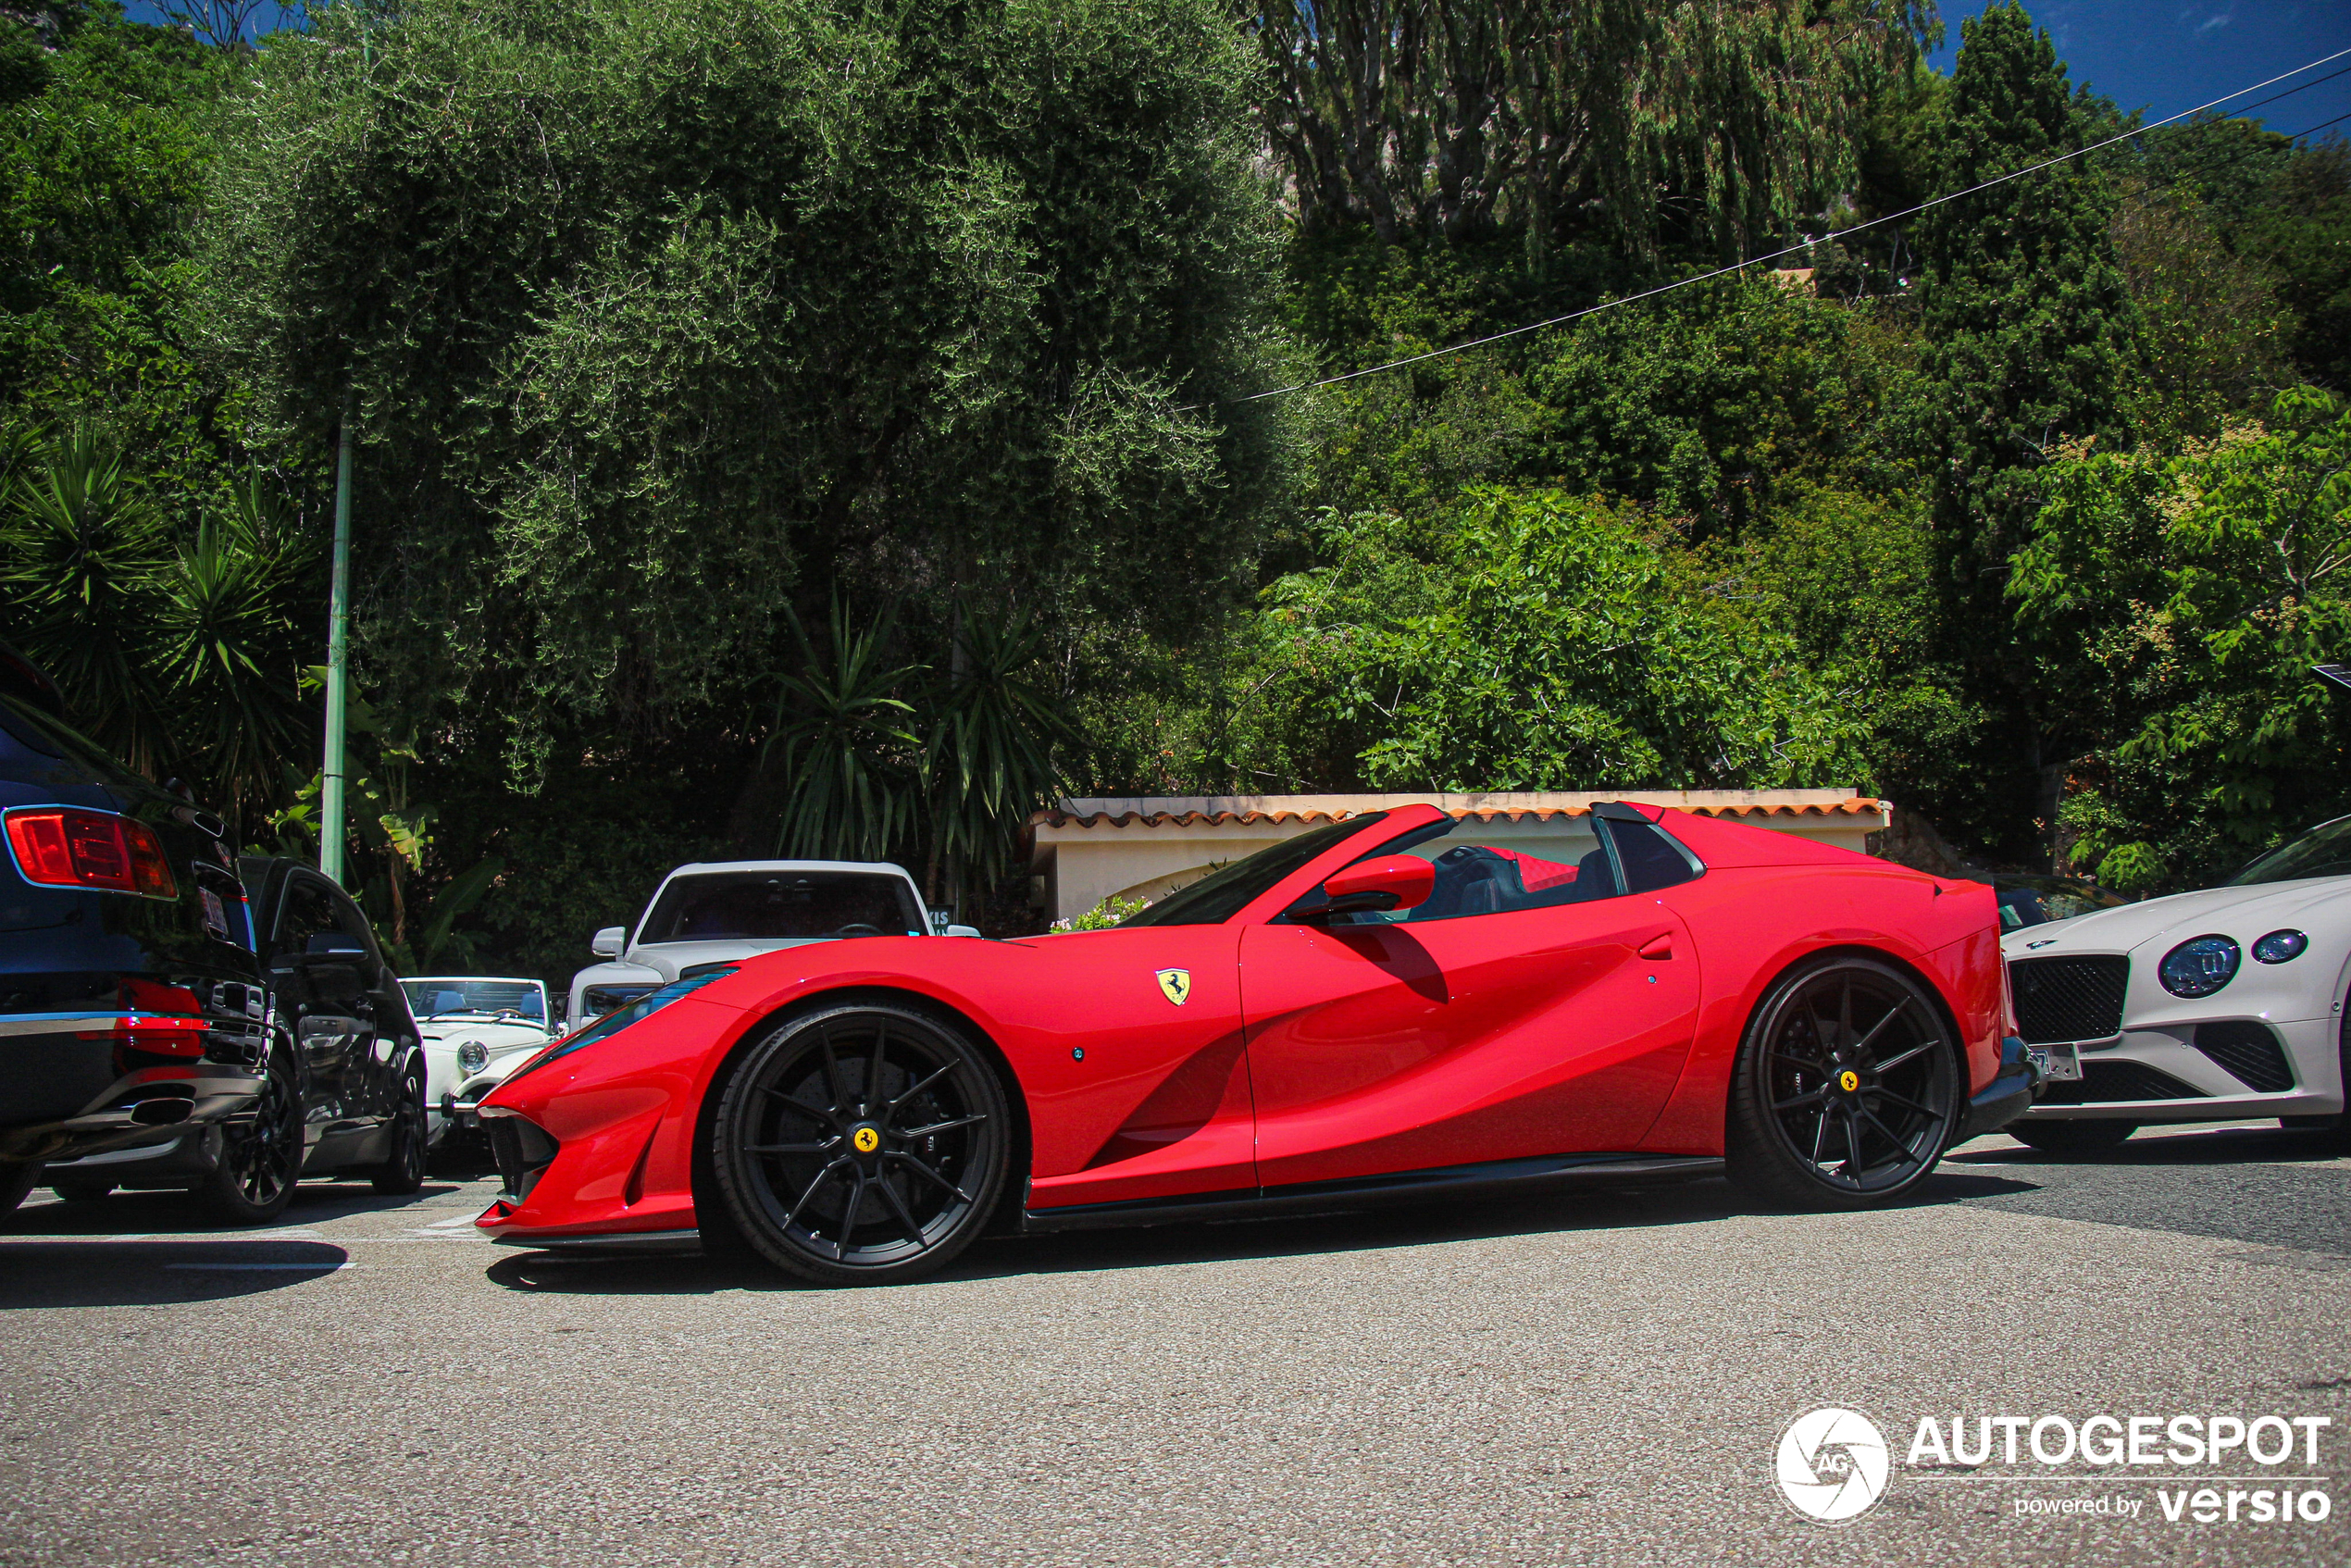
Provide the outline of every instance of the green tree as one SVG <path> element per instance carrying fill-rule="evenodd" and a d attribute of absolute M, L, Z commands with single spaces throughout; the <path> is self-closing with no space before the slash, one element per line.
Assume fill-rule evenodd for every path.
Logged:
<path fill-rule="evenodd" d="M 2217 433 L 2225 416 L 2267 403 L 2284 370 L 2284 342 L 2294 324 L 2291 315 L 2280 307 L 2267 269 L 2229 251 L 2210 214 L 2192 193 L 2178 188 L 2163 193 L 2143 185 L 2127 192 L 2110 227 L 2110 236 L 2139 319 L 2145 389 L 2154 395 L 2137 407 L 2140 439 L 2159 438 L 2174 426 L 2207 436 Z"/>
<path fill-rule="evenodd" d="M 1872 93 L 1913 58 L 1919 37 L 1935 35 L 1929 6 L 1717 0 L 1660 7 L 1624 0 L 1567 5 L 1557 0 L 1347 0 L 1312 5 L 1286 2 L 1255 8 L 1254 29 L 1272 70 L 1265 127 L 1301 225 L 1309 230 L 1366 225 L 1387 244 L 1415 237 L 1456 242 L 1505 227 L 1540 254 L 1598 219 L 1603 237 L 1646 250 L 1662 237 L 1729 251 L 1782 231 L 1795 215 L 1848 181 Z"/>
<path fill-rule="evenodd" d="M 1603 506 L 1554 493 L 1479 490 L 1465 497 L 1447 520 L 1445 552 L 1434 573 L 1380 560 L 1378 550 L 1350 565 L 1354 585 L 1331 578 L 1277 587 L 1268 607 L 1280 622 L 1275 668 L 1312 671 L 1319 709 L 1368 737 L 1360 759 L 1365 781 L 1377 788 L 1466 790 L 1776 786 L 1853 780 L 1863 729 L 1806 667 L 1791 640 L 1679 592 L 1663 552 Z M 1361 524 L 1375 536 L 1394 525 Z"/>
<path fill-rule="evenodd" d="M 0 65 L 0 421 L 19 426 L 46 426 L 71 415 L 104 416 L 140 451 L 142 471 L 160 484 L 227 497 L 245 462 L 233 442 L 234 397 L 189 360 L 180 317 L 193 279 L 186 255 L 188 227 L 211 156 L 205 117 L 236 68 L 233 56 L 198 45 L 173 30 L 125 22 L 113 0 L 67 0 L 41 6 L 41 29 L 0 15 L 0 39 L 17 66 Z"/>
<path fill-rule="evenodd" d="M 1278 404 L 1217 404 L 1264 384 L 1269 211 L 1250 169 L 1254 56 L 1214 0 L 998 0 L 939 12 L 801 0 L 423 0 L 390 12 L 322 11 L 308 37 L 274 39 L 229 107 L 205 233 L 220 355 L 265 392 L 272 418 L 310 430 L 348 406 L 360 437 L 365 654 L 399 704 L 445 703 L 451 744 L 504 750 L 527 779 L 583 734 L 629 745 L 696 727 L 741 743 L 783 652 L 786 604 L 815 616 L 838 595 L 865 614 L 903 600 L 902 628 L 945 656 L 952 586 L 1040 605 L 1054 628 L 1088 615 L 1178 625 L 1228 590 L 1281 474 Z"/>
<path fill-rule="evenodd" d="M 2287 350 L 2307 376 L 2337 391 L 2351 390 L 2351 144 L 2338 138 L 2298 151 L 2275 172 L 2268 190 L 2269 201 L 2249 214 L 2236 233 L 2239 249 L 2277 274 L 2279 298 L 2295 316 Z"/>
<path fill-rule="evenodd" d="M 1679 296 L 1599 316 L 1562 333 L 1529 373 L 1529 391 L 1544 407 L 1539 464 L 1571 490 L 1631 497 L 1692 520 L 1694 538 L 1738 534 L 1769 510 L 1781 488 L 1877 466 L 1873 428 L 1884 370 L 1865 357 L 1852 309 L 1780 285 L 1766 277 L 1696 287 Z"/>
<path fill-rule="evenodd" d="M 1986 730 L 1992 747 L 1969 760 L 1976 798 L 1936 801 L 1936 813 L 1996 852 L 2027 856 L 2053 819 L 2069 747 L 2015 647 L 2004 599 L 2010 557 L 2025 542 L 2038 504 L 2037 471 L 2066 440 L 2124 440 L 2123 398 L 2135 360 L 2135 316 L 2107 233 L 2115 201 L 2105 177 L 2077 161 L 1960 196 L 1923 215 L 1916 232 L 1923 265 L 1919 303 L 1924 344 L 1917 438 L 1934 492 L 1933 516 L 1946 645 L 1973 697 L 1999 716 Z M 1936 186 L 1959 192 L 2080 148 L 2079 109 L 2046 33 L 2036 31 L 2021 6 L 2007 3 L 1965 22 L 1936 163 Z"/>
<path fill-rule="evenodd" d="M 2067 692 L 2086 747 L 2069 765 L 2077 786 L 2064 811 L 2075 862 L 2134 890 L 2194 886 L 2309 824 L 2351 809 L 2351 714 L 2309 668 L 2351 653 L 2351 411 L 2307 387 L 2279 395 L 2266 421 L 2175 457 L 2078 451 L 2054 466 L 2033 543 L 2019 556 L 2011 590 L 2018 619 L 2049 687 Z"/>
<path fill-rule="evenodd" d="M 297 684 L 314 619 L 316 544 L 290 526 L 262 476 L 250 473 L 243 491 L 178 527 L 110 435 L 84 423 L 46 442 L 32 442 L 0 481 L 0 629 L 50 673 L 94 738 L 154 778 L 180 775 L 212 805 L 250 829 L 280 795 L 287 765 L 310 745 Z"/>

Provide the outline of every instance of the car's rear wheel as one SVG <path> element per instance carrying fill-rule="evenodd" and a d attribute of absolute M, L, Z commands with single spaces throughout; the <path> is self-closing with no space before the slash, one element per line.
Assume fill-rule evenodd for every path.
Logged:
<path fill-rule="evenodd" d="M 2001 1130 L 2035 1150 L 2055 1154 L 2081 1157 L 2107 1153 L 2121 1146 L 2138 1128 L 2139 1124 L 2108 1119 L 2073 1118 L 2059 1120 L 2020 1120 Z"/>
<path fill-rule="evenodd" d="M 419 1190 L 426 1175 L 428 1126 L 424 1097 L 424 1072 L 421 1065 L 413 1065 L 401 1080 L 399 1104 L 395 1107 L 391 1126 L 391 1149 L 385 1163 L 371 1175 L 374 1190 L 382 1195 L 407 1195 Z"/>
<path fill-rule="evenodd" d="M 1802 964 L 1776 981 L 1750 1018 L 1734 1074 L 1726 1130 L 1729 1170 L 1734 1181 L 1767 1200 L 1804 1206 L 1850 1208 L 1891 1201 L 1931 1174 L 1957 1125 L 1961 1099 L 1959 1056 L 1940 1008 L 1919 982 L 1890 964 L 1865 957 L 1838 955 Z"/>
<path fill-rule="evenodd" d="M 757 1252 L 799 1278 L 826 1285 L 895 1284 L 942 1267 L 980 1232 L 997 1203 L 1009 1166 L 1012 1129 L 1004 1092 L 989 1061 L 960 1027 L 905 1007 L 872 1004 L 830 1008 L 785 1021 L 752 1047 L 728 1082 L 712 1125 L 711 1166 L 732 1229 Z"/>
<path fill-rule="evenodd" d="M 220 1157 L 215 1170 L 193 1189 L 201 1206 L 214 1218 L 228 1224 L 264 1224 L 281 1215 L 292 1195 L 305 1153 L 305 1127 L 300 1089 L 292 1058 L 282 1050 L 273 1053 L 250 1122 L 240 1121 L 222 1127 Z"/>

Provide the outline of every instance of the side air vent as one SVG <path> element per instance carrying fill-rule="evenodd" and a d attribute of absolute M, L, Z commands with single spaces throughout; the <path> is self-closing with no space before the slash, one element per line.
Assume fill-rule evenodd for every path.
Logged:
<path fill-rule="evenodd" d="M 2157 1069 L 2132 1061 L 2092 1061 L 2084 1063 L 2084 1077 L 2080 1080 L 2049 1082 L 2040 1104 L 2075 1105 L 2208 1098 L 2205 1092 Z"/>
<path fill-rule="evenodd" d="M 2282 1093 L 2294 1088 L 2294 1075 L 2279 1039 L 2267 1025 L 2252 1020 L 2226 1020 L 2197 1025 L 2193 1041 L 2197 1049 L 2256 1092 Z"/>
<path fill-rule="evenodd" d="M 2037 957 L 2012 961 L 2009 966 L 2020 1026 L 2027 1043 L 2071 1042 L 2109 1039 L 2120 1033 L 2130 964 L 2127 956 Z"/>
<path fill-rule="evenodd" d="M 558 1142 L 538 1126 L 517 1115 L 485 1118 L 483 1124 L 504 1187 L 500 1196 L 510 1204 L 521 1205 L 558 1151 Z"/>

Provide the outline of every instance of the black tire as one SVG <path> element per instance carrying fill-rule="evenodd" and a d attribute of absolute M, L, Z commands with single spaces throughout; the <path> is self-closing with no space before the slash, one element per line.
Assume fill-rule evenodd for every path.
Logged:
<path fill-rule="evenodd" d="M 115 1182 L 82 1178 L 52 1181 L 49 1185 L 59 1200 L 68 1203 L 84 1203 L 97 1201 L 109 1196 L 116 1188 Z"/>
<path fill-rule="evenodd" d="M 251 1120 L 222 1126 L 218 1164 L 193 1190 L 201 1207 L 218 1222 L 235 1225 L 265 1224 L 279 1218 L 291 1201 L 305 1153 L 302 1089 L 291 1054 L 282 1049 L 273 1052 Z"/>
<path fill-rule="evenodd" d="M 988 1056 L 959 1027 L 909 1008 L 883 1003 L 833 1007 L 787 1020 L 748 1050 L 727 1085 L 712 1126 L 709 1158 L 724 1209 L 722 1224 L 705 1227 L 721 1252 L 737 1237 L 766 1260 L 803 1281 L 830 1286 L 901 1283 L 940 1269 L 983 1231 L 1007 1180 L 1013 1128 L 1003 1089 Z"/>
<path fill-rule="evenodd" d="M 401 1081 L 401 1101 L 395 1109 L 391 1126 L 392 1149 L 384 1164 L 370 1176 L 375 1192 L 397 1196 L 413 1194 L 422 1187 L 426 1175 L 428 1126 L 424 1099 L 425 1078 L 421 1063 L 412 1064 Z"/>
<path fill-rule="evenodd" d="M 37 1164 L 0 1164 L 0 1214 L 12 1212 L 19 1207 L 36 1184 L 42 1166 Z"/>
<path fill-rule="evenodd" d="M 2039 1151 L 2069 1157 L 2093 1157 L 2119 1148 L 2138 1129 L 2139 1124 L 2107 1119 L 2073 1118 L 2059 1120 L 2019 1120 L 2000 1130 Z"/>
<path fill-rule="evenodd" d="M 1961 1118 L 1962 1089 L 1958 1054 L 1941 1008 L 1920 982 L 1887 963 L 1858 955 L 1832 955 L 1799 964 L 1773 984 L 1750 1018 L 1734 1071 L 1726 1121 L 1726 1161 L 1732 1180 L 1760 1200 L 1797 1207 L 1850 1209 L 1894 1201 L 1923 1181 L 1938 1162 Z"/>

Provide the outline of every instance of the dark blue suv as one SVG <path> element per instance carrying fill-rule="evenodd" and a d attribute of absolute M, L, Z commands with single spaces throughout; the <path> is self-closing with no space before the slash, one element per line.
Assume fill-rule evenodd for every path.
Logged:
<path fill-rule="evenodd" d="M 387 1191 L 414 1190 L 422 1175 L 421 1089 L 405 1081 L 422 1070 L 397 987 L 369 984 L 381 965 L 366 926 L 341 890 L 277 862 L 236 861 L 218 819 L 122 767 L 68 722 L 55 688 L 31 666 L 0 645 L 0 1211 L 14 1208 L 33 1185 L 54 1185 L 67 1198 L 97 1196 L 118 1185 L 191 1188 L 219 1219 L 253 1224 L 280 1214 L 301 1174 L 357 1165 Z M 372 1004 L 385 1007 L 379 1030 L 360 1027 Z M 246 877 L 257 876 L 260 910 L 248 901 Z"/>

